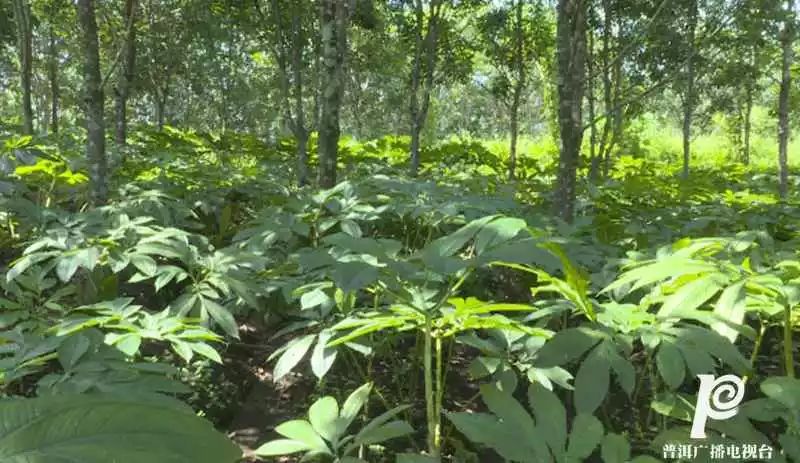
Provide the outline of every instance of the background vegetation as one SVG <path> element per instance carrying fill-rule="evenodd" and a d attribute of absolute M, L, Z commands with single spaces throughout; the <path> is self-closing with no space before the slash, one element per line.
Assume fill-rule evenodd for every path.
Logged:
<path fill-rule="evenodd" d="M 679 461 L 800 461 L 800 383 L 797 379 L 800 281 L 796 123 L 796 7 L 792 0 L 371 0 L 76 0 L 0 0 L 0 463 L 301 461 L 372 462 L 674 462 L 663 449 L 687 444 L 701 374 L 745 377 L 747 395 L 734 419 L 708 422 L 706 448 Z"/>

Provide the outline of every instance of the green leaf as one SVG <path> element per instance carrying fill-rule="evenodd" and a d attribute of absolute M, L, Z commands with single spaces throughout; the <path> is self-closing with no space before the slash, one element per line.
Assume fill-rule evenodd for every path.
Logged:
<path fill-rule="evenodd" d="M 549 390 L 540 384 L 536 383 L 530 386 L 528 390 L 528 399 L 537 421 L 537 426 L 538 434 L 542 436 L 558 460 L 565 450 L 567 439 L 567 422 L 566 411 L 563 405 L 555 393 Z"/>
<path fill-rule="evenodd" d="M 621 435 L 612 433 L 607 435 L 603 440 L 601 449 L 601 453 L 604 463 L 627 463 L 630 459 L 631 448 L 629 443 L 625 437 Z"/>
<path fill-rule="evenodd" d="M 546 342 L 542 348 L 537 352 L 535 363 L 536 367 L 545 368 L 559 366 L 563 365 L 580 357 L 599 342 L 601 340 L 591 332 L 582 328 L 568 328 L 568 329 L 560 331 L 552 338 Z"/>
<path fill-rule="evenodd" d="M 344 219 L 340 224 L 342 231 L 353 237 L 359 238 L 362 236 L 362 232 L 357 222 L 349 219 Z"/>
<path fill-rule="evenodd" d="M 78 256 L 74 255 L 70 256 L 66 256 L 59 259 L 56 268 L 56 272 L 59 279 L 63 282 L 68 282 L 73 276 L 77 270 L 80 262 Z"/>
<path fill-rule="evenodd" d="M 309 420 L 312 426 L 317 433 L 328 441 L 334 442 L 346 431 L 338 426 L 339 412 L 338 402 L 333 397 L 327 396 L 314 402 L 309 409 Z"/>
<path fill-rule="evenodd" d="M 741 281 L 726 288 L 722 293 L 715 307 L 714 314 L 723 320 L 712 324 L 711 328 L 731 342 L 735 342 L 739 332 L 732 325 L 741 325 L 744 321 L 746 310 L 746 304 L 745 281 Z"/>
<path fill-rule="evenodd" d="M 494 373 L 502 363 L 501 359 L 493 357 L 487 357 L 479 356 L 472 361 L 468 369 L 471 379 L 479 379 L 485 377 Z"/>
<path fill-rule="evenodd" d="M 340 416 L 344 429 L 348 428 L 353 421 L 357 416 L 361 409 L 367 401 L 371 392 L 373 386 L 372 383 L 366 383 L 360 387 L 348 396 L 341 408 Z"/>
<path fill-rule="evenodd" d="M 763 393 L 772 399 L 780 403 L 787 408 L 796 413 L 800 413 L 800 379 L 788 377 L 774 377 L 766 380 L 762 383 L 760 387 Z"/>
<path fill-rule="evenodd" d="M 625 293 L 628 294 L 642 287 L 670 278 L 677 278 L 683 275 L 692 274 L 701 274 L 718 270 L 714 264 L 693 259 L 683 256 L 673 255 L 657 261 L 653 261 L 635 268 L 624 273 L 611 284 L 602 290 L 601 293 L 605 293 L 622 287 L 629 284 L 634 283 Z"/>
<path fill-rule="evenodd" d="M 306 335 L 302 337 L 294 339 L 290 341 L 286 350 L 280 357 L 277 362 L 273 372 L 273 380 L 276 382 L 291 371 L 300 361 L 306 354 L 310 347 L 316 337 L 315 335 Z"/>
<path fill-rule="evenodd" d="M 132 334 L 126 334 L 116 339 L 113 343 L 118 349 L 130 357 L 132 357 L 138 353 L 142 340 L 140 336 L 136 334 L 130 333 Z"/>
<path fill-rule="evenodd" d="M 68 337 L 64 342 L 62 342 L 57 349 L 59 362 L 65 370 L 70 370 L 88 350 L 90 346 L 90 340 L 82 334 L 79 333 Z"/>
<path fill-rule="evenodd" d="M 493 413 L 505 423 L 524 434 L 533 436 L 536 435 L 536 429 L 534 421 L 522 405 L 513 398 L 512 391 L 502 391 L 498 389 L 492 384 L 485 384 L 480 387 L 482 399 L 492 413 Z"/>
<path fill-rule="evenodd" d="M 671 389 L 675 389 L 681 386 L 685 380 L 686 368 L 683 358 L 679 349 L 673 343 L 666 341 L 662 341 L 656 355 L 656 362 L 660 375 Z"/>
<path fill-rule="evenodd" d="M 217 303 L 207 298 L 200 298 L 202 306 L 216 323 L 229 335 L 237 339 L 239 339 L 238 326 L 233 316 L 229 310 Z"/>
<path fill-rule="evenodd" d="M 725 282 L 719 274 L 709 274 L 696 279 L 683 286 L 667 298 L 658 313 L 658 317 L 669 317 L 684 311 L 691 311 L 696 309 L 715 296 L 723 286 Z"/>
<path fill-rule="evenodd" d="M 396 463 L 439 463 L 439 460 L 433 457 L 425 455 L 404 453 L 401 453 L 396 455 Z"/>
<path fill-rule="evenodd" d="M 407 422 L 398 420 L 390 422 L 364 432 L 358 434 L 353 442 L 353 446 L 368 445 L 379 443 L 413 433 L 413 429 Z"/>
<path fill-rule="evenodd" d="M 603 354 L 603 346 L 601 345 L 594 349 L 583 362 L 577 373 L 575 381 L 575 406 L 577 413 L 591 415 L 602 403 L 608 393 L 610 384 L 610 364 L 607 358 Z"/>
<path fill-rule="evenodd" d="M 191 350 L 219 364 L 223 363 L 221 358 L 218 352 L 214 348 L 207 344 L 203 342 L 196 342 L 189 344 Z"/>
<path fill-rule="evenodd" d="M 603 437 L 604 431 L 603 426 L 598 419 L 591 415 L 579 414 L 576 417 L 572 425 L 567 452 L 568 457 L 583 461 L 589 457 L 600 443 Z"/>
<path fill-rule="evenodd" d="M 87 463 L 137 463 L 148 462 L 171 463 L 235 463 L 242 457 L 241 450 L 223 435 L 217 432 L 209 423 L 181 404 L 162 396 L 148 395 L 117 396 L 105 394 L 61 395 L 31 399 L 17 399 L 0 401 L 0 462 L 21 462 L 54 463 L 65 461 Z"/>
<path fill-rule="evenodd" d="M 134 254 L 130 256 L 130 261 L 136 269 L 144 275 L 148 277 L 154 276 L 157 270 L 157 264 L 155 260 L 151 257 L 147 255 L 143 254 Z"/>
<path fill-rule="evenodd" d="M 513 238 L 522 230 L 526 228 L 527 224 L 524 220 L 510 217 L 501 217 L 483 226 L 477 234 L 475 238 L 475 250 L 477 255 L 480 255 L 488 250 Z"/>
<path fill-rule="evenodd" d="M 330 450 L 323 439 L 314 429 L 310 422 L 303 420 L 292 420 L 279 425 L 275 428 L 275 432 L 289 439 L 301 442 L 307 445 L 311 451 L 318 452 L 330 455 Z"/>
<path fill-rule="evenodd" d="M 274 456 L 285 455 L 305 451 L 311 449 L 308 445 L 302 442 L 289 439 L 278 439 L 266 443 L 262 445 L 253 452 L 259 456 Z"/>
<path fill-rule="evenodd" d="M 311 363 L 312 371 L 317 378 L 322 379 L 335 362 L 337 355 L 337 349 L 326 346 L 333 334 L 327 331 L 324 331 L 318 335 L 318 339 L 311 356 Z"/>
<path fill-rule="evenodd" d="M 493 415 L 482 413 L 448 413 L 447 417 L 461 433 L 474 443 L 487 445 L 493 449 L 506 460 L 518 462 L 535 461 L 549 461 L 550 456 L 546 446 L 541 442 L 526 435 L 519 429 L 508 423 L 503 422 Z"/>

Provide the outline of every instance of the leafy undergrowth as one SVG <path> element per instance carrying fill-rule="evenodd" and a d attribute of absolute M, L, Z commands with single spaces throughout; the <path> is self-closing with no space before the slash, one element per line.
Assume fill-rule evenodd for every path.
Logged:
<path fill-rule="evenodd" d="M 6 397 L 101 393 L 158 393 L 178 397 L 229 432 L 255 428 L 246 446 L 267 462 L 283 454 L 309 454 L 342 462 L 430 462 L 438 452 L 446 461 L 660 461 L 663 443 L 687 441 L 700 374 L 747 376 L 747 397 L 735 419 L 708 423 L 709 442 L 767 443 L 786 453 L 775 459 L 800 459 L 800 383 L 790 377 L 797 365 L 800 310 L 797 202 L 776 202 L 774 173 L 738 166 L 705 167 L 681 183 L 673 166 L 649 157 L 619 156 L 608 179 L 580 185 L 577 221 L 568 225 L 550 219 L 550 193 L 556 169 L 546 143 L 521 158 L 517 182 L 504 181 L 505 158 L 493 142 L 452 140 L 425 148 L 420 178 L 404 177 L 407 139 L 393 136 L 362 143 L 343 139 L 341 161 L 343 180 L 326 192 L 292 185 L 292 143 L 265 144 L 252 136 L 193 133 L 170 128 L 162 132 L 138 131 L 114 163 L 113 197 L 106 207 L 86 209 L 87 175 L 67 133 L 60 141 L 7 137 L 0 156 L 0 252 L 0 325 L 3 348 L 0 367 Z"/>

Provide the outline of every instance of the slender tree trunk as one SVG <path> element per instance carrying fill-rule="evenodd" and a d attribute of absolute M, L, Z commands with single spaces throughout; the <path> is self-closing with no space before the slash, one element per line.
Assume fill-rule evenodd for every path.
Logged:
<path fill-rule="evenodd" d="M 53 134 L 58 133 L 59 125 L 59 109 L 60 91 L 58 77 L 58 52 L 55 35 L 51 28 L 49 35 L 49 43 L 48 76 L 50 91 L 50 130 Z"/>
<path fill-rule="evenodd" d="M 510 127 L 510 135 L 509 166 L 508 174 L 509 180 L 514 180 L 516 175 L 517 155 L 517 147 L 519 127 L 519 109 L 521 102 L 522 93 L 526 84 L 524 37 L 523 20 L 523 0 L 517 0 L 515 6 L 515 38 L 514 57 L 516 74 L 516 79 L 511 108 Z"/>
<path fill-rule="evenodd" d="M 342 98 L 344 90 L 344 74 L 343 70 L 346 47 L 347 18 L 348 14 L 346 0 L 322 0 L 321 30 L 322 62 L 322 71 L 324 75 L 321 94 L 321 111 L 318 146 L 319 163 L 318 182 L 321 188 L 330 188 L 335 186 L 337 179 L 338 143 L 340 135 L 340 113 Z"/>
<path fill-rule="evenodd" d="M 519 111 L 521 92 L 521 88 L 517 87 L 515 90 L 511 106 L 510 123 L 510 140 L 509 155 L 508 178 L 513 181 L 516 177 L 517 153 L 519 126 Z"/>
<path fill-rule="evenodd" d="M 559 0 L 557 8 L 557 50 L 559 113 L 559 123 L 561 146 L 554 205 L 555 214 L 568 223 L 574 219 L 574 209 L 576 194 L 576 179 L 583 133 L 582 122 L 582 108 L 586 60 L 586 14 L 587 4 L 585 0 Z"/>
<path fill-rule="evenodd" d="M 682 129 L 683 145 L 683 164 L 682 177 L 687 180 L 689 176 L 689 168 L 691 153 L 691 132 L 695 100 L 694 90 L 695 84 L 695 39 L 698 13 L 697 8 L 697 0 L 690 0 L 688 16 L 687 46 L 688 52 L 686 67 L 686 86 L 684 98 L 683 131 Z"/>
<path fill-rule="evenodd" d="M 292 42 L 292 64 L 294 95 L 294 106 L 295 106 L 293 122 L 295 136 L 297 144 L 297 159 L 298 183 L 301 187 L 308 183 L 308 157 L 307 153 L 308 133 L 306 126 L 304 106 L 303 63 L 303 49 L 305 41 L 300 20 L 300 12 L 296 12 L 292 18 L 292 27 L 293 31 Z"/>
<path fill-rule="evenodd" d="M 163 129 L 166 121 L 166 107 L 169 96 L 169 86 L 170 76 L 165 76 L 163 84 L 162 84 L 155 87 L 155 115 L 157 127 L 159 131 Z"/>
<path fill-rule="evenodd" d="M 749 164 L 751 144 L 751 125 L 753 101 L 753 93 L 752 88 L 748 85 L 746 92 L 746 96 L 744 116 L 743 150 L 742 160 L 745 165 Z"/>
<path fill-rule="evenodd" d="M 18 55 L 20 64 L 20 78 L 22 97 L 23 132 L 29 135 L 33 135 L 33 125 L 32 92 L 31 88 L 32 82 L 32 33 L 31 12 L 30 5 L 27 0 L 14 0 L 13 4 L 15 20 L 17 24 Z"/>
<path fill-rule="evenodd" d="M 97 27 L 94 0 L 77 0 L 77 13 L 82 32 L 82 46 L 84 54 L 84 94 L 85 120 L 87 131 L 86 154 L 90 169 L 91 194 L 93 203 L 98 205 L 106 202 L 108 194 L 107 175 L 107 162 L 105 148 L 104 102 L 100 69 L 100 63 Z"/>
<path fill-rule="evenodd" d="M 588 74 L 587 97 L 590 124 L 590 163 L 589 178 L 592 182 L 596 181 L 599 175 L 601 160 L 597 152 L 597 135 L 594 87 L 595 76 L 594 65 L 594 35 L 592 31 L 588 31 L 588 38 L 587 67 Z"/>
<path fill-rule="evenodd" d="M 603 177 L 607 177 L 610 169 L 610 160 L 612 144 L 609 140 L 616 123 L 616 117 L 617 111 L 613 85 L 614 79 L 614 75 L 617 70 L 616 62 L 620 61 L 618 56 L 612 68 L 611 57 L 612 24 L 612 16 L 613 12 L 609 0 L 603 0 L 603 7 L 604 16 L 603 33 L 602 58 L 603 74 L 602 72 L 603 95 L 603 104 L 605 115 L 602 134 L 597 155 L 598 162 L 602 162 Z"/>
<path fill-rule="evenodd" d="M 125 146 L 127 137 L 127 104 L 134 75 L 136 50 L 136 29 L 135 25 L 136 7 L 136 0 L 126 0 L 124 17 L 126 25 L 122 63 L 118 70 L 119 73 L 115 93 L 115 114 L 116 118 L 115 137 L 115 141 L 118 146 Z"/>
<path fill-rule="evenodd" d="M 411 138 L 410 151 L 410 176 L 417 176 L 420 164 L 420 157 L 421 135 L 429 110 L 435 72 L 438 41 L 438 23 L 441 5 L 441 0 L 431 0 L 427 28 L 425 24 L 425 12 L 422 0 L 415 0 L 416 30 L 415 55 L 412 71 L 410 95 Z"/>
<path fill-rule="evenodd" d="M 791 68 L 793 57 L 792 47 L 793 43 L 794 0 L 786 0 L 786 18 L 781 35 L 782 49 L 782 75 L 780 87 L 778 117 L 779 115 L 778 132 L 779 158 L 779 194 L 781 199 L 786 199 L 788 195 L 788 142 L 790 134 L 789 119 L 789 101 L 791 85 Z"/>

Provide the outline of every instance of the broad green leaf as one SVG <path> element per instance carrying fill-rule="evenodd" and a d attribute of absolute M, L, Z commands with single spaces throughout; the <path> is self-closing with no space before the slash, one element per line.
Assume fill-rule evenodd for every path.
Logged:
<path fill-rule="evenodd" d="M 671 389 L 675 389 L 681 386 L 685 380 L 686 372 L 686 367 L 680 351 L 675 345 L 667 341 L 662 341 L 656 355 L 656 362 L 660 375 Z"/>
<path fill-rule="evenodd" d="M 144 254 L 134 254 L 130 256 L 130 261 L 136 269 L 144 275 L 148 277 L 154 276 L 157 270 L 157 264 L 155 260 L 148 255 Z"/>
<path fill-rule="evenodd" d="M 315 335 L 306 335 L 302 337 L 294 339 L 290 341 L 287 348 L 278 360 L 273 371 L 273 380 L 276 382 L 291 371 L 301 360 L 305 356 L 311 345 L 316 337 Z"/>
<path fill-rule="evenodd" d="M 724 320 L 711 325 L 712 329 L 733 343 L 737 339 L 739 332 L 731 325 L 741 325 L 744 320 L 747 307 L 746 304 L 745 281 L 741 281 L 726 288 L 722 293 L 714 309 L 714 314 Z"/>
<path fill-rule="evenodd" d="M 582 363 L 576 375 L 575 382 L 575 408 L 577 413 L 591 415 L 601 405 L 608 393 L 610 384 L 610 364 L 603 352 L 604 346 L 601 345 L 594 349 Z"/>
<path fill-rule="evenodd" d="M 201 298 L 201 302 L 202 306 L 216 323 L 229 335 L 237 339 L 239 339 L 238 326 L 231 312 L 226 308 L 212 300 L 205 298 Z"/>
<path fill-rule="evenodd" d="M 316 377 L 320 379 L 324 377 L 326 373 L 330 370 L 336 359 L 337 355 L 337 348 L 327 347 L 327 344 L 332 336 L 332 333 L 328 331 L 322 331 L 319 335 L 311 356 L 311 363 L 312 371 Z"/>
<path fill-rule="evenodd" d="M 425 455 L 404 453 L 401 453 L 396 455 L 396 463 L 439 463 L 439 460 L 433 457 Z"/>
<path fill-rule="evenodd" d="M 80 259 L 75 255 L 62 257 L 58 262 L 56 268 L 56 272 L 59 279 L 63 282 L 68 282 L 73 276 L 77 270 L 80 263 Z"/>
<path fill-rule="evenodd" d="M 88 350 L 90 346 L 90 339 L 79 333 L 68 337 L 68 338 L 58 346 L 58 361 L 65 370 L 70 370 Z"/>
<path fill-rule="evenodd" d="M 323 439 L 314 429 L 310 422 L 303 420 L 292 420 L 283 423 L 275 427 L 275 432 L 289 439 L 301 442 L 307 445 L 311 451 L 330 454 L 330 450 Z"/>
<path fill-rule="evenodd" d="M 558 457 L 564 453 L 567 440 L 567 422 L 566 411 L 563 405 L 559 399 L 554 393 L 538 383 L 530 386 L 528 390 L 528 399 L 536 419 L 536 425 L 538 432 L 544 438 L 554 455 Z"/>
<path fill-rule="evenodd" d="M 348 396 L 341 408 L 340 416 L 343 428 L 347 429 L 356 417 L 368 399 L 373 386 L 372 383 L 366 383 L 360 387 Z"/>
<path fill-rule="evenodd" d="M 600 342 L 600 339 L 591 332 L 581 328 L 568 328 L 568 329 L 560 331 L 552 338 L 546 342 L 542 348 L 537 352 L 535 363 L 536 367 L 545 368 L 559 366 L 563 365 L 580 357 L 587 351 Z"/>
<path fill-rule="evenodd" d="M 132 357 L 138 353 L 141 344 L 142 338 L 138 334 L 130 333 L 131 334 L 126 334 L 115 339 L 112 343 L 115 346 L 121 351 L 130 357 Z M 107 339 L 108 342 L 108 336 Z"/>
<path fill-rule="evenodd" d="M 266 443 L 262 445 L 253 452 L 259 456 L 277 456 L 290 454 L 310 450 L 309 446 L 303 442 L 287 439 L 278 439 Z"/>
<path fill-rule="evenodd" d="M 715 271 L 716 267 L 714 264 L 689 258 L 682 256 L 670 256 L 661 260 L 653 261 L 625 272 L 621 276 L 608 286 L 601 291 L 602 294 L 622 287 L 629 284 L 632 284 L 627 293 L 633 292 L 639 288 L 671 278 L 677 278 L 683 275 L 692 274 L 701 274 Z"/>
<path fill-rule="evenodd" d="M 328 441 L 334 442 L 346 431 L 338 428 L 339 408 L 337 401 L 333 397 L 327 396 L 314 402 L 309 409 L 309 420 L 314 429 L 317 433 Z"/>
<path fill-rule="evenodd" d="M 765 380 L 760 387 L 762 392 L 772 399 L 780 403 L 788 409 L 796 413 L 800 413 L 800 379 L 788 377 L 775 377 Z"/>
<path fill-rule="evenodd" d="M 506 460 L 519 462 L 530 461 L 547 461 L 550 456 L 546 446 L 540 454 L 528 446 L 538 442 L 525 436 L 518 428 L 514 428 L 511 424 L 502 422 L 494 415 L 482 413 L 448 413 L 447 416 L 454 426 L 472 442 L 489 446 Z"/>
<path fill-rule="evenodd" d="M 518 430 L 525 435 L 536 435 L 536 429 L 534 421 L 522 405 L 513 398 L 512 391 L 502 391 L 498 389 L 492 384 L 486 384 L 481 386 L 481 396 L 484 402 L 492 413 L 493 413 L 505 423 Z"/>
<path fill-rule="evenodd" d="M 567 452 L 568 457 L 574 458 L 578 461 L 584 461 L 592 454 L 603 438 L 604 431 L 603 426 L 598 419 L 591 415 L 578 414 L 573 422 Z"/>
<path fill-rule="evenodd" d="M 195 342 L 188 344 L 191 350 L 219 364 L 222 364 L 222 360 L 218 352 L 214 348 L 207 344 L 203 342 Z"/>
<path fill-rule="evenodd" d="M 204 420 L 182 405 L 165 397 L 137 395 L 119 396 L 104 394 L 69 395 L 0 401 L 0 462 L 56 463 L 60 462 L 105 463 L 112 461 L 119 463 L 157 462 L 162 463 L 236 463 L 241 457 L 241 450 Z"/>
<path fill-rule="evenodd" d="M 631 448 L 627 439 L 621 435 L 613 433 L 606 435 L 602 442 L 601 453 L 604 463 L 627 463 L 630 459 Z"/>
<path fill-rule="evenodd" d="M 414 429 L 406 422 L 397 420 L 398 421 L 392 421 L 371 429 L 366 432 L 362 432 L 357 435 L 353 443 L 354 446 L 369 445 L 379 443 L 413 433 Z"/>
<path fill-rule="evenodd" d="M 716 295 L 726 282 L 719 274 L 711 274 L 702 276 L 684 285 L 673 294 L 667 297 L 658 313 L 658 317 L 669 317 L 684 311 L 691 311 L 697 309 Z"/>

